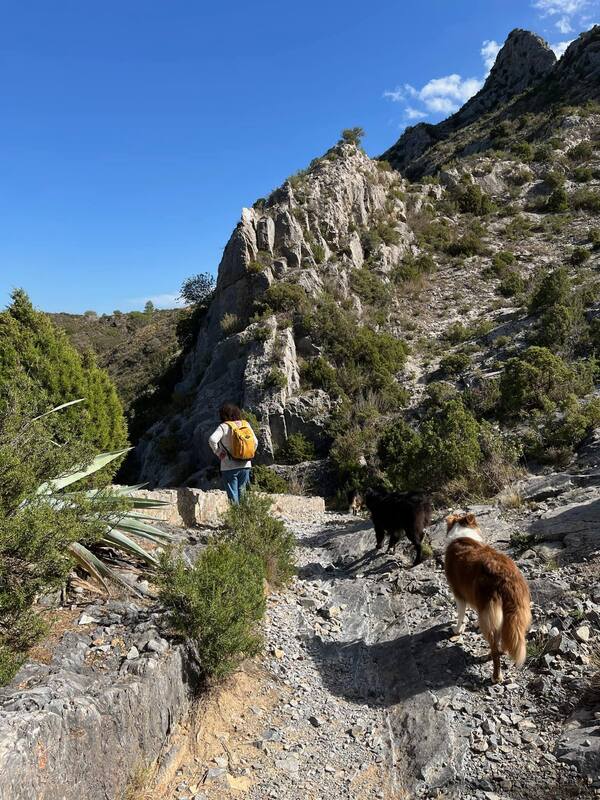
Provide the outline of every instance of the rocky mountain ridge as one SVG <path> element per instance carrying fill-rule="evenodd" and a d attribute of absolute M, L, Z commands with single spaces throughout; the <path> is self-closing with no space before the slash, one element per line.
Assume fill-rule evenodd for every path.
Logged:
<path fill-rule="evenodd" d="M 593 324 L 597 253 L 592 237 L 600 174 L 595 142 L 600 132 L 600 110 L 593 97 L 599 29 L 595 28 L 578 39 L 556 66 L 551 52 L 539 38 L 518 30 L 511 34 L 481 92 L 458 113 L 459 120 L 476 119 L 451 135 L 466 137 L 462 155 L 429 178 L 412 183 L 384 161 L 371 159 L 360 149 L 357 131 L 346 131 L 338 144 L 270 195 L 245 210 L 224 251 L 214 297 L 204 314 L 167 414 L 147 432 L 136 449 L 139 477 L 153 485 L 211 485 L 213 458 L 205 442 L 217 420 L 217 408 L 226 399 L 237 401 L 260 426 L 260 460 L 267 465 L 287 460 L 285 449 L 292 434 L 308 440 L 319 458 L 328 453 L 333 440 L 338 464 L 343 443 L 339 419 L 357 440 L 357 461 L 373 459 L 379 424 L 401 410 L 418 421 L 428 391 L 484 391 L 510 361 L 541 340 L 539 312 L 532 309 L 532 293 L 542 277 L 563 263 L 573 285 L 586 286 L 584 324 Z M 448 162 L 446 148 L 457 148 L 452 136 L 422 153 L 433 164 Z M 526 111 L 512 94 L 520 89 L 528 81 Z M 561 98 L 575 94 L 586 102 L 581 106 L 566 106 Z M 577 362 L 580 353 L 563 341 L 564 356 Z M 529 65 L 529 77 L 516 74 L 520 57 Z M 571 84 L 578 69 L 585 79 L 575 90 Z M 503 106 L 487 111 L 495 96 Z M 497 147 L 489 148 L 490 129 Z M 324 480 L 317 468 L 313 482 Z"/>
<path fill-rule="evenodd" d="M 527 111 L 548 110 L 551 105 L 561 103 L 583 103 L 598 96 L 598 75 L 600 68 L 600 26 L 596 26 L 573 41 L 558 62 L 547 42 L 531 32 L 518 29 L 511 32 L 481 90 L 451 117 L 435 125 L 421 123 L 406 130 L 397 142 L 381 156 L 409 178 L 419 178 L 426 174 L 434 174 L 447 160 L 494 147 L 493 127 L 504 119 L 517 117 Z"/>

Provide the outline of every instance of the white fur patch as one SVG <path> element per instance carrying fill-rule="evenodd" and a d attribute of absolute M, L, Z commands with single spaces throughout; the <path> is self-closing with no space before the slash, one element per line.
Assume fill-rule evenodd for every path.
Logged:
<path fill-rule="evenodd" d="M 457 523 L 454 524 L 448 533 L 446 541 L 446 548 L 456 540 L 465 538 L 470 539 L 479 543 L 483 543 L 483 538 L 479 529 L 461 526 Z"/>

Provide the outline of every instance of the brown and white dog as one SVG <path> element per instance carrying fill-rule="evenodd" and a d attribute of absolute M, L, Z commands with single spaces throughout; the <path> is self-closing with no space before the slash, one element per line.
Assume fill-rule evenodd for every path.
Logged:
<path fill-rule="evenodd" d="M 529 588 L 523 576 L 512 559 L 485 543 L 473 513 L 451 515 L 446 518 L 447 530 L 447 541 L 445 553 L 445 573 L 457 604 L 458 621 L 453 633 L 459 635 L 464 631 L 466 606 L 474 608 L 478 614 L 480 630 L 490 645 L 493 662 L 493 683 L 500 683 L 503 679 L 500 660 L 501 653 L 507 652 L 518 667 L 522 665 L 526 656 L 526 634 L 531 622 L 531 608 Z"/>

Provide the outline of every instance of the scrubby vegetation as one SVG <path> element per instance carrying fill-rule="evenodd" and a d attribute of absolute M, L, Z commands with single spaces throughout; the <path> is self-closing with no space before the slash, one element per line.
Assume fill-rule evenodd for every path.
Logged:
<path fill-rule="evenodd" d="M 283 586 L 293 575 L 293 555 L 294 541 L 282 522 L 269 515 L 269 500 L 248 491 L 239 506 L 232 506 L 225 520 L 225 538 L 210 543 L 193 566 L 188 566 L 180 555 L 170 553 L 163 556 L 159 572 L 160 598 L 175 629 L 194 643 L 200 667 L 206 679 L 216 679 L 224 677 L 237 667 L 241 660 L 259 652 L 261 642 L 257 626 L 265 610 L 264 580 L 273 586 Z"/>

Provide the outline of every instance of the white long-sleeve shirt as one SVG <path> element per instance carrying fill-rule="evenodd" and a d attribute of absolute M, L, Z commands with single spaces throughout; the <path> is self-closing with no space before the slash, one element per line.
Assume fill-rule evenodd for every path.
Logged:
<path fill-rule="evenodd" d="M 251 468 L 251 460 L 243 461 L 232 459 L 228 454 L 232 449 L 232 435 L 230 427 L 225 423 L 221 423 L 213 433 L 208 440 L 210 448 L 220 460 L 220 467 L 221 471 L 247 468 Z M 258 446 L 258 442 L 253 430 L 252 430 L 255 446 Z M 239 428 L 241 421 L 234 422 Z"/>

